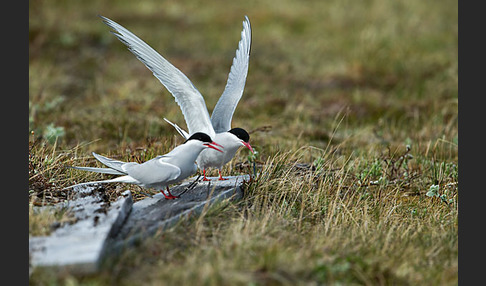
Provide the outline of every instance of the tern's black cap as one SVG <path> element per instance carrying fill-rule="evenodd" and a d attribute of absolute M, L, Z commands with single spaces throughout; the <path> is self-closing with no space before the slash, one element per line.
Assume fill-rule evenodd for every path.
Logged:
<path fill-rule="evenodd" d="M 207 142 L 209 143 L 213 142 L 213 141 L 210 136 L 204 133 L 200 132 L 196 132 L 186 140 L 186 142 L 190 140 L 198 140 L 203 142 Z"/>
<path fill-rule="evenodd" d="M 247 143 L 248 143 L 250 139 L 250 134 L 249 136 L 248 132 L 241 128 L 234 128 L 228 131 L 236 136 L 240 139 Z"/>

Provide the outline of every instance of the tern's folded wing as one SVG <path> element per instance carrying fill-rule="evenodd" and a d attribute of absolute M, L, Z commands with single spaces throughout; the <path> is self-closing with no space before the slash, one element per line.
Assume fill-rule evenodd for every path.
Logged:
<path fill-rule="evenodd" d="M 105 157 L 94 152 L 92 152 L 92 155 L 99 161 L 103 164 L 114 170 L 118 171 L 121 174 L 126 174 L 125 168 L 130 165 L 138 165 L 138 163 L 132 162 L 125 162 Z"/>
<path fill-rule="evenodd" d="M 169 182 L 175 180 L 180 176 L 181 172 L 180 168 L 174 165 L 168 163 L 162 162 L 159 158 L 155 158 L 142 164 L 130 166 L 127 169 L 128 175 L 140 182 L 146 185 L 156 184 L 160 183 Z"/>
<path fill-rule="evenodd" d="M 130 51 L 142 62 L 167 89 L 174 97 L 176 102 L 180 106 L 186 122 L 188 130 L 191 135 L 196 132 L 203 132 L 214 138 L 214 131 L 204 99 L 200 93 L 192 83 L 183 73 L 164 58 L 151 47 L 124 27 L 106 17 L 100 16 L 106 24 L 114 30 L 113 34 L 123 43 L 127 46 Z"/>
<path fill-rule="evenodd" d="M 214 109 L 211 116 L 211 120 L 214 130 L 218 133 L 225 132 L 231 129 L 231 122 L 233 114 L 242 95 L 245 86 L 248 70 L 251 45 L 251 27 L 248 17 L 245 16 L 245 20 L 243 23 L 243 29 L 241 33 L 241 38 L 230 71 L 225 89 Z"/>

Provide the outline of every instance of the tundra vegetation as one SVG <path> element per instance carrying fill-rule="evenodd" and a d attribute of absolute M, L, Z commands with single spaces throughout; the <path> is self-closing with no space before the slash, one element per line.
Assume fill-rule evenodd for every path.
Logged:
<path fill-rule="evenodd" d="M 183 116 L 173 98 L 143 64 L 138 61 L 101 21 L 99 14 L 115 20 L 139 36 L 187 75 L 203 95 L 210 113 L 224 88 L 240 35 L 244 14 L 249 16 L 253 31 L 250 67 L 244 94 L 235 112 L 232 125 L 248 129 L 257 154 L 251 155 L 243 148 L 224 169 L 225 175 L 256 174 L 255 179 L 245 185 L 244 198 L 237 202 L 228 202 L 207 210 L 199 217 L 186 220 L 107 261 L 99 273 L 82 277 L 59 271 L 33 271 L 30 278 L 32 285 L 299 285 L 457 285 L 458 277 L 458 9 L 456 1 L 278 1 L 211 1 L 63 1 L 29 1 L 29 235 L 46 235 L 56 225 L 73 222 L 68 209 L 54 211 L 37 206 L 53 205 L 71 198 L 73 194 L 63 188 L 76 183 L 110 177 L 65 168 L 66 165 L 99 166 L 91 156 L 92 151 L 121 160 L 142 162 L 169 151 L 184 141 L 162 117 L 185 127 Z M 114 200 L 125 189 L 130 188 L 136 201 L 158 191 L 120 184 L 108 184 L 105 193 Z"/>

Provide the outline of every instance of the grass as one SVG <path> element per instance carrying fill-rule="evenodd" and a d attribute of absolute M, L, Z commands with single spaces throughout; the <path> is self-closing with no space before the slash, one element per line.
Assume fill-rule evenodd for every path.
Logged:
<path fill-rule="evenodd" d="M 197 218 L 187 220 L 107 262 L 101 273 L 85 277 L 60 272 L 34 271 L 30 279 L 31 284 L 130 285 L 136 284 L 285 285 L 343 284 L 348 285 L 457 285 L 458 244 L 457 3 L 439 3 L 419 1 L 308 1 L 304 4 L 282 0 L 278 6 L 269 1 L 207 5 L 201 1 L 131 2 L 63 2 L 47 0 L 30 2 L 29 37 L 29 235 L 47 234 L 55 222 L 69 222 L 69 212 L 35 211 L 37 206 L 58 204 L 72 195 L 61 189 L 72 184 L 106 177 L 63 168 L 67 165 L 96 166 L 91 151 L 119 159 L 142 162 L 170 150 L 183 141 L 162 118 L 166 117 L 184 127 L 182 114 L 170 95 L 151 74 L 110 32 L 96 15 L 101 14 L 117 21 L 145 40 L 187 75 L 204 96 L 210 113 L 224 87 L 245 14 L 249 16 L 254 31 L 250 67 L 244 95 L 235 113 L 233 124 L 250 131 L 251 143 L 259 153 L 254 159 L 243 149 L 225 168 L 225 174 L 253 173 L 250 160 L 255 162 L 260 175 L 255 182 L 246 186 L 244 199 L 236 203 L 223 204 Z M 110 184 L 106 190 L 113 199 L 127 186 Z M 142 192 L 153 192 L 130 186 L 136 200 L 144 198 Z"/>

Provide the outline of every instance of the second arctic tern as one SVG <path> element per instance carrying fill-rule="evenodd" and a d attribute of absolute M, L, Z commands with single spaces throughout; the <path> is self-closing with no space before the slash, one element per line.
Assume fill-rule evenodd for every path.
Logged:
<path fill-rule="evenodd" d="M 194 162 L 202 150 L 211 148 L 219 152 L 223 152 L 215 146 L 221 146 L 212 140 L 207 134 L 197 132 L 190 137 L 185 143 L 176 147 L 171 151 L 164 155 L 160 155 L 150 160 L 140 164 L 135 162 L 124 162 L 108 158 L 97 154 L 93 152 L 93 156 L 99 161 L 109 168 L 81 167 L 72 166 L 71 168 L 88 171 L 122 176 L 112 179 L 82 183 L 71 186 L 69 188 L 82 185 L 101 183 L 112 183 L 117 182 L 135 184 L 147 188 L 154 188 L 160 190 L 166 199 L 173 199 L 178 198 L 170 193 L 169 185 L 179 182 L 194 174 L 197 170 L 197 166 Z M 163 193 L 166 188 L 167 194 Z"/>
<path fill-rule="evenodd" d="M 248 71 L 251 42 L 251 27 L 247 15 L 243 24 L 243 28 L 237 50 L 233 61 L 225 88 L 210 117 L 204 99 L 198 90 L 186 76 L 141 39 L 119 24 L 105 17 L 100 16 L 106 24 L 116 32 L 112 32 L 153 74 L 167 89 L 174 97 L 184 116 L 188 130 L 187 132 L 168 120 L 163 118 L 168 122 L 186 139 L 196 132 L 203 132 L 207 134 L 223 147 L 223 153 L 207 149 L 202 151 L 197 160 L 198 167 L 203 170 L 203 180 L 207 180 L 206 175 L 206 169 L 210 167 L 219 168 L 219 179 L 223 180 L 221 172 L 222 167 L 232 159 L 239 147 L 245 146 L 253 153 L 253 149 L 249 143 L 250 136 L 243 128 L 231 128 L 232 116 L 243 93 Z"/>

